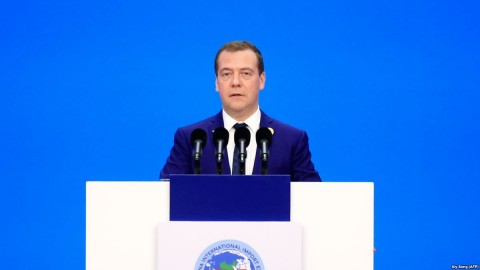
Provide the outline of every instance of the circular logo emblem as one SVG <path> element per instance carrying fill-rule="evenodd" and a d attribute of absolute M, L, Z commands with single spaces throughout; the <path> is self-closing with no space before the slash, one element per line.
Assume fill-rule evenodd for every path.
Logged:
<path fill-rule="evenodd" d="M 243 242 L 235 240 L 223 240 L 214 243 L 207 247 L 200 255 L 196 263 L 194 270 L 264 270 L 263 262 L 257 252 L 247 244 Z"/>

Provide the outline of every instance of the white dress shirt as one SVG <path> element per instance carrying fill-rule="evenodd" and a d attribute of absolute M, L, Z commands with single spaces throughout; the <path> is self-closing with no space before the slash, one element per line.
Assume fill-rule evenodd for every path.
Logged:
<path fill-rule="evenodd" d="M 260 126 L 260 121 L 261 115 L 260 111 L 258 107 L 255 113 L 243 122 L 239 122 L 230 116 L 223 110 L 222 111 L 224 126 L 229 132 L 229 141 L 227 145 L 227 150 L 230 168 L 232 174 L 233 162 L 233 156 L 235 145 L 234 137 L 235 129 L 232 127 L 237 123 L 243 123 L 247 124 L 251 135 L 251 139 L 249 144 L 246 150 L 247 154 L 245 168 L 245 175 L 252 175 L 254 166 L 256 153 L 257 149 L 256 137 L 256 133 Z"/>

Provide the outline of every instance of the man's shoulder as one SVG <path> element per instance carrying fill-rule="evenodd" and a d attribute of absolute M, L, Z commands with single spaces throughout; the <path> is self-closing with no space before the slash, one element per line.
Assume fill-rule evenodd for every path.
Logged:
<path fill-rule="evenodd" d="M 286 123 L 279 120 L 275 118 L 273 118 L 262 112 L 262 118 L 264 118 L 261 122 L 261 126 L 263 126 L 271 128 L 275 130 L 280 130 L 285 131 L 296 134 L 305 133 L 305 131 L 292 125 Z"/>
<path fill-rule="evenodd" d="M 181 130 L 188 131 L 192 131 L 198 128 L 203 129 L 207 129 L 212 126 L 216 127 L 216 125 L 221 126 L 223 126 L 223 123 L 221 121 L 222 118 L 221 113 L 218 113 L 214 115 L 194 123 L 178 128 Z"/>

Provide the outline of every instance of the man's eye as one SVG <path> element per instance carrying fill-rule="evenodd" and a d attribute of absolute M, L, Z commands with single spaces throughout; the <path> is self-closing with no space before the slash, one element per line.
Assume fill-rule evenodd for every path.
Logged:
<path fill-rule="evenodd" d="M 250 71 L 243 71 L 241 74 L 244 79 L 250 79 L 253 75 L 254 74 Z"/>
<path fill-rule="evenodd" d="M 228 77 L 232 74 L 229 72 L 223 72 L 222 75 L 224 77 Z"/>

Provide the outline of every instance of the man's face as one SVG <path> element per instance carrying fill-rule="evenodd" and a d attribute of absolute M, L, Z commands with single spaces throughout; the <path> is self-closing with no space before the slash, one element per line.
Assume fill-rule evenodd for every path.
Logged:
<path fill-rule="evenodd" d="M 216 89 L 219 93 L 222 102 L 223 108 L 229 115 L 239 121 L 244 121 L 256 111 L 258 104 L 259 91 L 264 88 L 266 78 L 265 73 L 259 74 L 258 67 L 258 61 L 255 54 L 252 50 L 245 50 L 233 52 L 225 51 L 221 52 L 217 60 L 218 68 L 216 82 Z"/>

